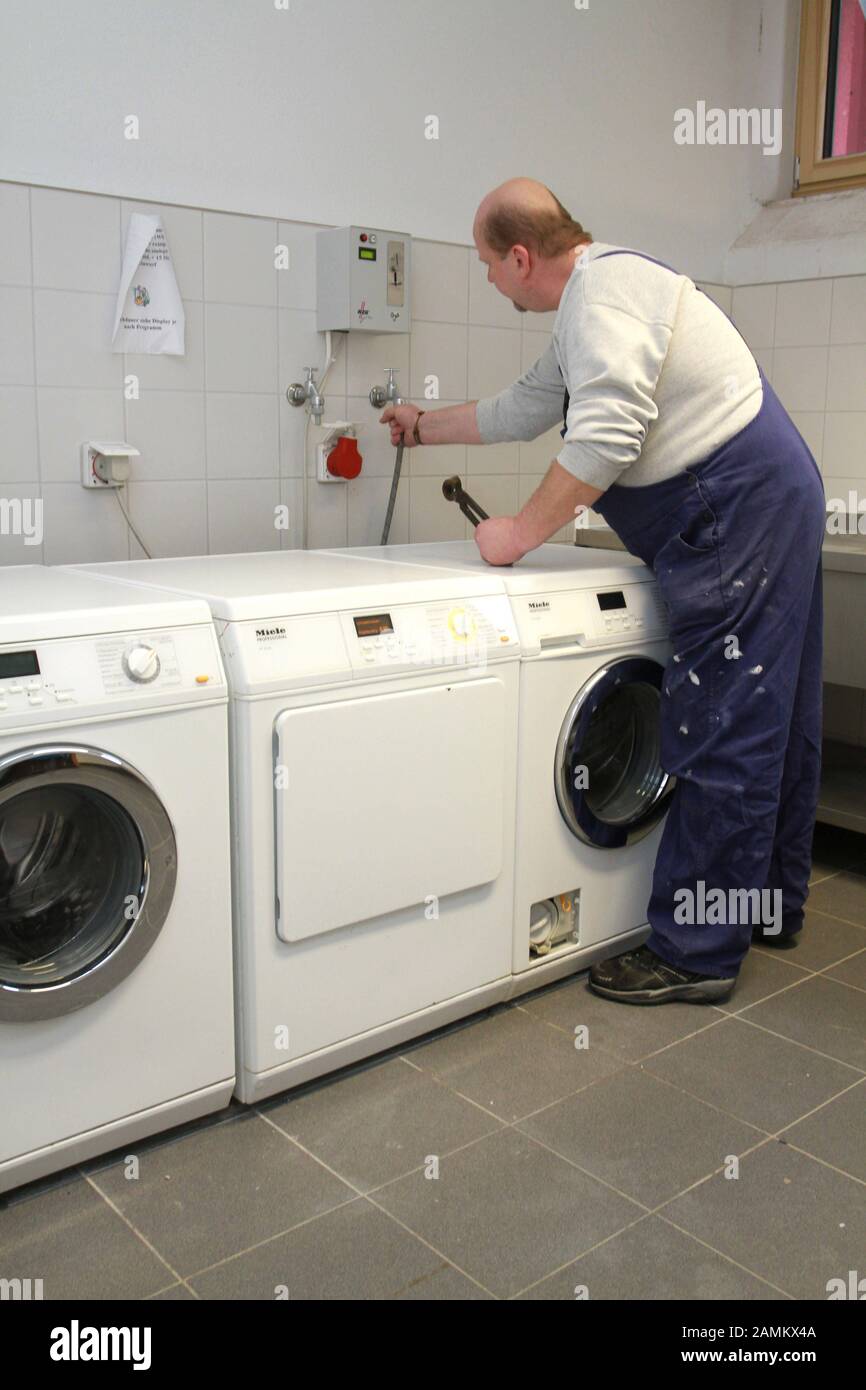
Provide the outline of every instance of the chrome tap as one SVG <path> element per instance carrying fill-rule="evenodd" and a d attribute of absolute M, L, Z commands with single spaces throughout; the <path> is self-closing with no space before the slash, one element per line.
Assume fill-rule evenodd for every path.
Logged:
<path fill-rule="evenodd" d="M 406 403 L 400 393 L 395 380 L 395 369 L 391 367 L 385 369 L 388 374 L 387 387 L 373 386 L 368 394 L 371 405 L 376 409 L 382 409 L 387 405 L 398 405 Z"/>
<path fill-rule="evenodd" d="M 308 404 L 309 411 L 316 425 L 320 425 L 325 408 L 325 398 L 321 393 L 315 379 L 317 368 L 313 367 L 305 367 L 306 379 L 304 384 L 294 383 L 289 386 L 286 391 L 286 397 L 293 406 L 298 407 Z"/>

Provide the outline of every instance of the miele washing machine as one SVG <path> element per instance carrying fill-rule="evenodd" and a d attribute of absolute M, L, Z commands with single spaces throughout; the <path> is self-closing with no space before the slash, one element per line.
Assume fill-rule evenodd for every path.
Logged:
<path fill-rule="evenodd" d="M 465 566 L 468 573 L 501 576 L 509 595 L 521 645 L 513 950 L 514 994 L 640 944 L 648 934 L 647 913 L 654 865 L 663 819 L 676 782 L 660 765 L 660 712 L 665 667 L 672 655 L 667 616 L 652 570 L 630 554 L 556 544 L 544 544 L 510 567 L 490 567 L 472 540 L 373 547 L 331 552 L 399 564 Z"/>
<path fill-rule="evenodd" d="M 230 685 L 235 874 L 234 910 L 237 975 L 238 1097 L 247 1103 L 404 1041 L 507 997 L 511 987 L 519 641 L 500 575 L 456 573 L 304 551 L 131 562 L 94 567 L 92 572 L 193 594 L 207 601 L 215 619 Z"/>
<path fill-rule="evenodd" d="M 209 610 L 203 603 L 101 581 L 82 573 L 26 566 L 0 569 L 0 1192 L 227 1105 L 234 1087 L 228 790 L 227 686 Z"/>

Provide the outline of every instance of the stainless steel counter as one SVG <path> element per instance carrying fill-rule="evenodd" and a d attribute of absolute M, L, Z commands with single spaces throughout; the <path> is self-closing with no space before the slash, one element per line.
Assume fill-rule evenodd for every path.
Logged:
<path fill-rule="evenodd" d="M 866 575 L 866 535 L 853 535 L 827 536 L 823 546 L 822 557 L 824 569 L 860 573 Z"/>
<path fill-rule="evenodd" d="M 832 536 L 828 535 L 824 543 L 822 555 L 824 569 L 866 574 L 866 534 Z M 598 548 L 621 550 L 626 549 L 616 534 L 608 528 L 595 527 L 578 530 L 576 536 L 578 544 Z"/>

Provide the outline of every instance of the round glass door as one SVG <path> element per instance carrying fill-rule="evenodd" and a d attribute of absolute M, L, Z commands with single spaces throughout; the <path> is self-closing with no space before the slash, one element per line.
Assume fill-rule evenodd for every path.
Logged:
<path fill-rule="evenodd" d="M 23 750 L 0 759 L 0 1019 L 22 1022 L 70 1013 L 102 997 L 131 972 L 153 944 L 168 915 L 176 886 L 177 856 L 175 836 L 169 817 L 152 786 L 124 760 L 92 748 L 58 745 Z"/>
<path fill-rule="evenodd" d="M 600 669 L 576 695 L 567 712 L 557 743 L 554 772 L 555 789 L 559 808 L 568 827 L 581 841 L 602 848 L 616 848 L 635 842 L 648 833 L 664 814 L 676 781 L 660 765 L 660 692 L 664 667 L 647 657 L 623 658 Z"/>

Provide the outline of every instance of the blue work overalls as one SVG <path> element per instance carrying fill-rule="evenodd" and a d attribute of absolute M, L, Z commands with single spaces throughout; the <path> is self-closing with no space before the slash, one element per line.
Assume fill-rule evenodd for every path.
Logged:
<path fill-rule="evenodd" d="M 674 966 L 717 977 L 735 977 L 760 919 L 743 911 L 734 889 L 754 890 L 750 902 L 774 903 L 781 903 L 781 932 L 792 935 L 802 927 L 820 779 L 822 724 L 822 547 L 826 516 L 823 480 L 812 454 L 761 371 L 763 401 L 757 416 L 730 440 L 680 474 L 647 486 L 612 485 L 593 505 L 630 551 L 653 569 L 668 612 L 674 654 L 665 669 L 661 695 L 661 763 L 676 779 L 656 859 L 648 912 L 650 948 Z M 721 889 L 733 910 L 703 914 L 727 920 L 689 923 L 686 890 L 699 905 L 713 889 Z"/>

